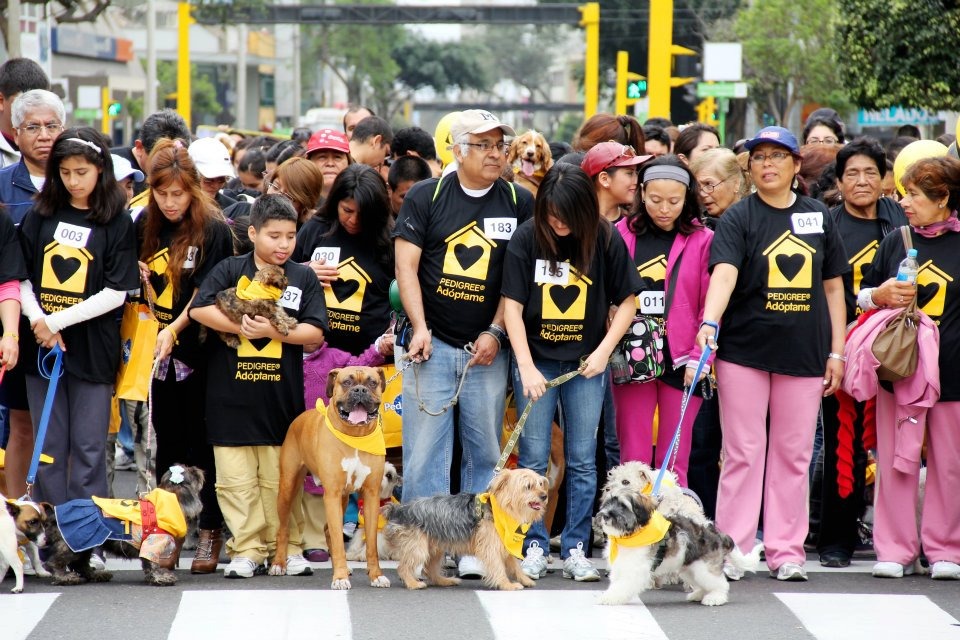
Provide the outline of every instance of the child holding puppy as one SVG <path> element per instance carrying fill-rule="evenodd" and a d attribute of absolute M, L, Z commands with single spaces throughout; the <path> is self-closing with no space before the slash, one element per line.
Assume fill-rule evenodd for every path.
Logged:
<path fill-rule="evenodd" d="M 240 336 L 239 349 L 231 349 L 211 330 L 207 337 L 213 344 L 208 376 L 206 415 L 209 439 L 215 450 L 217 496 L 227 525 L 234 537 L 226 544 L 231 561 L 224 574 L 228 578 L 251 578 L 268 557 L 273 556 L 278 526 L 291 526 L 290 544 L 292 553 L 287 560 L 287 575 L 311 575 L 312 569 L 300 553 L 300 522 L 278 523 L 276 504 L 279 480 L 279 453 L 289 425 L 304 409 L 302 356 L 304 344 L 322 343 L 327 326 L 324 298 L 313 270 L 289 260 L 295 247 L 297 214 L 287 199 L 280 194 L 262 196 L 251 207 L 249 237 L 255 248 L 251 253 L 225 259 L 206 277 L 190 309 L 190 317 L 211 329 Z M 258 270 L 268 265 L 282 266 L 289 283 L 285 291 L 279 293 L 279 303 L 299 324 L 284 337 L 265 318 L 244 316 L 241 323 L 234 323 L 214 305 L 219 292 L 238 285 L 241 279 L 253 280 Z"/>

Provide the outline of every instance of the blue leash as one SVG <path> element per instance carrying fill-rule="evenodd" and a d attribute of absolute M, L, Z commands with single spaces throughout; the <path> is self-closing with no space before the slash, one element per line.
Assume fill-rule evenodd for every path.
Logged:
<path fill-rule="evenodd" d="M 32 458 L 26 481 L 26 497 L 29 498 L 35 481 L 44 442 L 53 407 L 54 400 L 59 379 L 62 374 L 62 366 L 63 352 L 57 343 L 47 354 L 41 356 L 38 352 L 38 371 L 40 375 L 50 380 L 47 391 L 39 425 Z M 52 369 L 48 372 L 45 366 L 51 354 L 54 358 Z"/>
<path fill-rule="evenodd" d="M 661 484 L 670 460 L 678 446 L 681 428 L 689 400 L 697 384 L 699 383 L 701 374 L 712 351 L 712 348 L 705 344 L 694 375 L 694 383 L 690 386 L 686 388 L 682 402 L 680 415 L 672 441 L 666 455 L 665 455 L 652 489 L 652 494 L 656 496 L 660 494 L 660 490 Z"/>

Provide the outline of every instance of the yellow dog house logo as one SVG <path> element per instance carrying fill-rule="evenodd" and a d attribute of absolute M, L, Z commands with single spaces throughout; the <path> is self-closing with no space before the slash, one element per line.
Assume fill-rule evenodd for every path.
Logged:
<path fill-rule="evenodd" d="M 252 341 L 241 335 L 239 337 L 240 343 L 238 347 L 237 352 L 239 358 L 260 358 L 281 359 L 282 355 L 282 343 L 278 340 L 263 338 L 259 338 Z"/>
<path fill-rule="evenodd" d="M 917 276 L 917 301 L 919 309 L 929 316 L 936 318 L 940 317 L 944 311 L 947 285 L 955 279 L 934 265 L 932 261 L 928 261 L 920 269 Z"/>
<path fill-rule="evenodd" d="M 864 247 L 856 254 L 847 261 L 851 265 L 853 277 L 853 290 L 858 293 L 864 274 L 864 270 L 871 265 L 879 244 L 875 239 Z"/>
<path fill-rule="evenodd" d="M 157 297 L 156 304 L 162 308 L 170 310 L 173 306 L 173 288 L 166 275 L 169 263 L 169 248 L 164 248 L 156 253 L 147 263 L 151 273 L 150 280 L 152 286 Z"/>
<path fill-rule="evenodd" d="M 93 259 L 92 254 L 84 248 L 78 248 L 64 245 L 55 241 L 45 246 L 41 283 L 41 289 L 54 290 L 82 294 L 86 287 L 87 273 L 89 264 Z"/>
<path fill-rule="evenodd" d="M 372 282 L 371 278 L 352 257 L 338 264 L 339 278 L 332 282 L 330 287 L 324 288 L 326 307 L 357 313 L 361 313 L 366 285 Z"/>
<path fill-rule="evenodd" d="M 787 231 L 769 246 L 762 254 L 768 258 L 768 287 L 772 289 L 785 288 L 809 289 L 812 285 L 812 273 L 813 255 L 817 252 L 814 248 L 797 238 Z"/>
<path fill-rule="evenodd" d="M 447 237 L 445 241 L 447 248 L 444 259 L 443 272 L 448 275 L 485 281 L 492 251 L 497 246 L 495 242 L 487 238 L 475 222 L 471 223 Z"/>
<path fill-rule="evenodd" d="M 585 316 L 587 289 L 592 283 L 591 279 L 580 275 L 571 266 L 566 285 L 560 284 L 542 283 L 542 319 L 547 320 L 583 320 Z"/>

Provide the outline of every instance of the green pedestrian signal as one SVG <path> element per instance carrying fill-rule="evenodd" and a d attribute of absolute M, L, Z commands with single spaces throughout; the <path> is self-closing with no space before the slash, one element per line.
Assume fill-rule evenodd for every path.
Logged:
<path fill-rule="evenodd" d="M 627 89 L 627 100 L 640 100 L 647 94 L 647 79 L 641 79 L 639 80 L 632 80 L 628 81 L 626 89 Z"/>
<path fill-rule="evenodd" d="M 108 107 L 108 115 L 111 117 L 115 117 L 120 115 L 122 110 L 122 104 L 119 102 L 111 102 Z"/>

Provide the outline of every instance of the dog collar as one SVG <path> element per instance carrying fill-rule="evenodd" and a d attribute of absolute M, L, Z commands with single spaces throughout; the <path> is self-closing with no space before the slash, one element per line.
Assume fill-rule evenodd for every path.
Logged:
<path fill-rule="evenodd" d="M 346 434 L 335 428 L 326 412 L 326 407 L 323 403 L 322 399 L 317 399 L 316 409 L 322 413 L 326 427 L 336 438 L 345 444 L 350 447 L 373 455 L 382 456 L 386 456 L 386 451 L 385 440 L 382 427 L 378 418 L 377 426 L 371 433 L 364 436 L 353 436 Z"/>
<path fill-rule="evenodd" d="M 477 496 L 478 504 L 488 503 L 491 509 L 494 526 L 497 533 L 509 554 L 519 559 L 523 558 L 522 548 L 527 532 L 531 525 L 527 523 L 520 523 L 504 511 L 491 493 L 482 493 Z"/>
<path fill-rule="evenodd" d="M 610 545 L 609 554 L 609 560 L 612 565 L 616 560 L 620 546 L 631 547 L 642 547 L 660 543 L 666 536 L 671 524 L 659 511 L 653 511 L 649 523 L 629 536 L 609 536 Z"/>
<path fill-rule="evenodd" d="M 236 297 L 243 300 L 251 300 L 264 299 L 279 300 L 283 292 L 279 288 L 264 284 L 256 280 L 252 281 L 246 276 L 241 276 L 236 287 Z"/>

